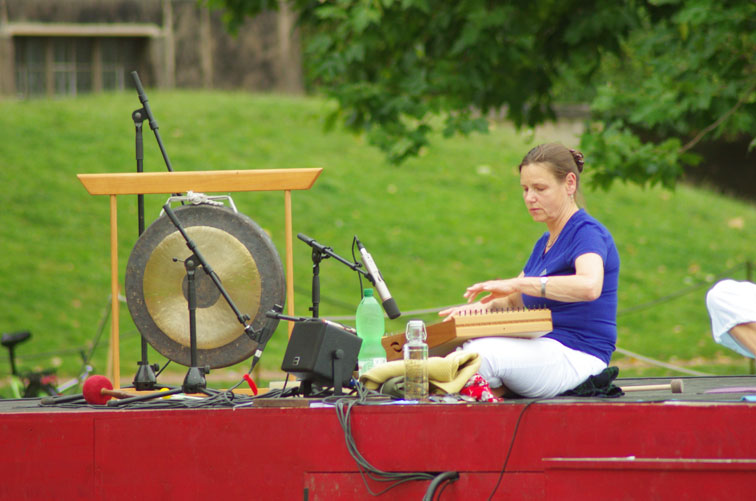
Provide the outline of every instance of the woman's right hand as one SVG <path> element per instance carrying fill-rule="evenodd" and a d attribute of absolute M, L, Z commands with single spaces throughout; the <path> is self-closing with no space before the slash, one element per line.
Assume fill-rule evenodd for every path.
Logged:
<path fill-rule="evenodd" d="M 444 317 L 441 321 L 449 321 L 451 318 L 460 314 L 469 313 L 473 312 L 478 313 L 486 312 L 492 308 L 491 303 L 484 304 L 479 301 L 477 302 L 459 305 L 447 308 L 438 312 L 439 316 Z"/>

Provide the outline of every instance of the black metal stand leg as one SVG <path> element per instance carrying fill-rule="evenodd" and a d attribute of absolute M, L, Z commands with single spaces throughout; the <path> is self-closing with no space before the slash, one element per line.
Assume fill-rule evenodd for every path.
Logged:
<path fill-rule="evenodd" d="M 302 381 L 300 384 L 301 394 L 305 397 L 309 397 L 312 393 L 312 382 L 310 381 Z"/>
<path fill-rule="evenodd" d="M 196 270 L 199 264 L 195 254 L 187 258 L 184 263 L 187 272 L 188 286 L 188 300 L 189 316 L 190 338 L 190 361 L 191 365 L 185 377 L 182 388 L 185 393 L 197 393 L 206 388 L 206 383 L 205 374 L 209 373 L 209 367 L 200 368 L 198 365 L 197 354 L 196 313 L 196 289 L 195 276 Z"/>
<path fill-rule="evenodd" d="M 313 249 L 312 253 L 313 271 L 311 297 L 312 295 L 312 305 L 309 309 L 312 313 L 313 318 L 319 318 L 320 289 L 319 272 L 319 265 L 322 260 L 328 257 L 323 255 L 319 250 Z"/>
<path fill-rule="evenodd" d="M 209 367 L 198 367 L 196 328 L 196 270 L 199 265 L 196 255 L 192 255 L 183 262 L 187 273 L 188 297 L 189 323 L 190 327 L 190 360 L 191 366 L 188 370 L 181 388 L 175 388 L 165 392 L 154 393 L 149 395 L 139 395 L 131 398 L 109 400 L 107 405 L 113 407 L 121 406 L 136 402 L 145 401 L 182 393 L 187 394 L 203 393 L 210 396 L 210 392 L 206 388 L 206 376 L 210 371 Z"/>
<path fill-rule="evenodd" d="M 333 380 L 334 385 L 333 390 L 333 395 L 337 396 L 342 395 L 343 365 L 344 351 L 341 349 L 336 349 L 332 354 L 332 360 L 333 368 L 332 366 Z"/>
<path fill-rule="evenodd" d="M 148 344 L 145 338 L 140 333 L 141 343 L 141 358 L 138 364 L 138 369 L 133 381 L 134 388 L 140 391 L 148 391 L 156 388 L 156 371 L 159 369 L 157 364 L 151 365 L 148 360 Z M 143 139 L 142 135 L 143 127 L 143 122 L 147 116 L 143 108 L 133 112 L 132 116 L 135 126 L 135 152 L 137 168 L 138 173 L 143 172 Z M 138 194 L 138 234 L 141 236 L 144 231 L 144 195 Z"/>

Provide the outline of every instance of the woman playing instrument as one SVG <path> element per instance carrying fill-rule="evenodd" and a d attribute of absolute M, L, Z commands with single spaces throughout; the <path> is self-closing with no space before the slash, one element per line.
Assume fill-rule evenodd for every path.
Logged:
<path fill-rule="evenodd" d="M 617 294 L 620 259 L 612 237 L 606 228 L 577 204 L 575 199 L 579 192 L 579 178 L 583 168 L 583 155 L 558 143 L 538 145 L 526 155 L 519 166 L 521 184 L 525 205 L 533 220 L 545 224 L 547 230 L 535 244 L 531 255 L 519 276 L 510 279 L 485 281 L 468 287 L 464 294 L 468 303 L 439 312 L 447 320 L 462 312 L 517 308 L 547 308 L 551 310 L 553 331 L 537 339 L 497 337 L 475 339 L 467 342 L 462 349 L 479 353 L 482 359 L 480 372 L 497 396 L 514 394 L 532 398 L 551 397 L 573 388 L 606 368 L 614 350 L 617 336 L 616 324 Z M 476 301 L 477 296 L 488 294 Z"/>

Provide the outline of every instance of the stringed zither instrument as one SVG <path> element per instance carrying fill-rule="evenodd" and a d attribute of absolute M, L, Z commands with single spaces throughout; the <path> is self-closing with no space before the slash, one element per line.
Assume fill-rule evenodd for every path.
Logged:
<path fill-rule="evenodd" d="M 551 311 L 547 309 L 504 309 L 491 311 L 473 311 L 461 313 L 453 317 L 449 320 L 440 322 L 427 326 L 427 342 L 429 349 L 429 356 L 445 356 L 468 340 L 476 338 L 498 336 L 524 338 L 536 338 L 553 331 Z M 389 361 L 403 358 L 402 352 L 405 341 L 404 332 L 383 337 L 381 341 Z"/>

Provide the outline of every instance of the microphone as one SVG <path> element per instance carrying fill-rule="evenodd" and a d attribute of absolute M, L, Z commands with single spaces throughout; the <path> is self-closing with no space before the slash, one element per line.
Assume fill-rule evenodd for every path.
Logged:
<path fill-rule="evenodd" d="M 356 236 L 354 237 L 363 260 L 364 264 L 367 269 L 380 297 L 383 302 L 382 304 L 385 311 L 390 319 L 398 318 L 401 314 L 394 299 L 391 295 L 385 282 L 372 257 L 365 248 Z"/>
<path fill-rule="evenodd" d="M 321 252 L 323 252 L 329 249 L 328 247 L 320 244 L 312 238 L 307 236 L 302 233 L 298 233 L 297 237 L 308 245 Z"/>

